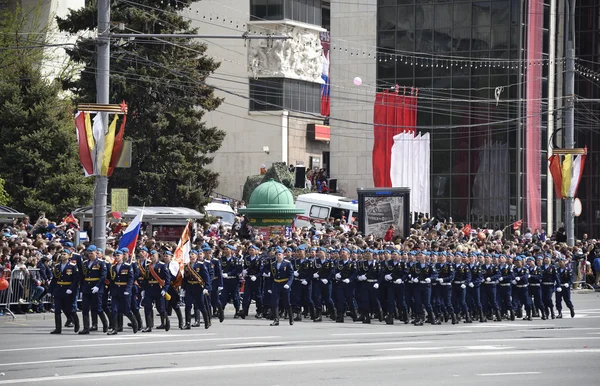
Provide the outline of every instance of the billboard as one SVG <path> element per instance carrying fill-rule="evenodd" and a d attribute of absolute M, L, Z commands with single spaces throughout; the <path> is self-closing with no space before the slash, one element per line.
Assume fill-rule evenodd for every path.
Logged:
<path fill-rule="evenodd" d="M 396 227 L 396 233 L 407 237 L 410 224 L 410 189 L 406 188 L 377 188 L 369 189 L 357 188 L 359 211 L 359 231 L 366 235 L 372 234 L 376 237 L 383 237 L 388 229 L 393 223 Z"/>

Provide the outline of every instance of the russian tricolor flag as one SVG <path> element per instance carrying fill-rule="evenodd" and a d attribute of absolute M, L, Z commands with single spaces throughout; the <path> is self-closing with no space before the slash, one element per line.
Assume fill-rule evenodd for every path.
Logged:
<path fill-rule="evenodd" d="M 119 245 L 119 249 L 127 247 L 131 254 L 134 252 L 137 242 L 143 216 L 143 209 L 133 220 L 129 225 L 125 231 L 120 241 Z"/>

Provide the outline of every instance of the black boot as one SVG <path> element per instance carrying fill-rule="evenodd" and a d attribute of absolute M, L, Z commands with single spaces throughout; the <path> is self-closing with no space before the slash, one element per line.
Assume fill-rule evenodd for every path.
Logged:
<path fill-rule="evenodd" d="M 288 311 L 289 324 L 292 325 L 294 324 L 294 319 L 292 309 L 291 307 L 288 307 L 287 311 Z"/>
<path fill-rule="evenodd" d="M 467 312 L 465 316 L 465 320 L 464 323 L 472 323 L 473 321 L 469 312 Z"/>
<path fill-rule="evenodd" d="M 417 315 L 415 320 L 414 323 L 415 326 L 423 326 L 424 323 L 423 322 L 424 316 Z"/>
<path fill-rule="evenodd" d="M 191 327 L 200 327 L 200 318 L 201 314 L 200 310 L 196 309 L 194 315 L 195 321 L 192 325 L 191 323 Z"/>
<path fill-rule="evenodd" d="M 166 313 L 162 314 L 159 314 L 161 323 L 160 324 L 158 327 L 155 328 L 158 330 L 164 330 L 166 328 L 165 323 L 165 318 L 167 317 Z"/>
<path fill-rule="evenodd" d="M 98 317 L 99 317 L 103 327 L 103 332 L 106 333 L 107 333 L 109 328 L 109 324 L 106 315 L 103 313 L 105 312 L 100 312 L 98 313 Z"/>
<path fill-rule="evenodd" d="M 76 312 L 72 312 L 71 317 L 72 318 L 74 327 L 74 331 L 75 333 L 79 332 L 80 328 L 80 322 L 78 316 Z"/>
<path fill-rule="evenodd" d="M 378 311 L 378 318 L 379 322 L 383 322 L 384 320 L 384 314 L 381 308 L 379 306 Z"/>
<path fill-rule="evenodd" d="M 451 313 L 452 324 L 454 325 L 458 323 L 458 319 L 455 313 Z"/>
<path fill-rule="evenodd" d="M 94 311 L 91 311 L 91 326 L 89 329 L 90 332 L 94 331 L 98 331 L 98 313 Z M 84 321 L 84 330 L 85 328 L 85 319 Z"/>
<path fill-rule="evenodd" d="M 277 308 L 276 307 L 273 311 L 273 322 L 269 325 L 272 326 L 279 326 L 279 313 Z"/>
<path fill-rule="evenodd" d="M 385 321 L 387 325 L 393 325 L 394 323 L 394 318 L 392 313 L 388 313 L 387 318 L 386 316 L 386 321 Z"/>
<path fill-rule="evenodd" d="M 170 324 L 170 320 L 167 314 L 165 312 L 163 315 L 164 325 L 164 327 L 165 331 L 169 331 L 171 326 Z"/>
<path fill-rule="evenodd" d="M 62 329 L 62 325 L 61 316 L 59 313 L 55 313 L 54 315 L 55 319 L 55 328 L 54 330 L 49 333 L 51 334 L 61 334 Z"/>
<path fill-rule="evenodd" d="M 574 318 L 575 314 L 574 307 L 570 307 L 570 312 L 571 318 Z"/>
<path fill-rule="evenodd" d="M 320 308 L 316 308 L 315 310 L 316 314 L 314 320 L 313 318 L 313 322 L 322 322 L 322 309 Z"/>
<path fill-rule="evenodd" d="M 183 329 L 188 330 L 192 329 L 191 328 L 191 310 L 186 309 L 185 312 L 185 324 L 183 328 Z"/>
<path fill-rule="evenodd" d="M 332 306 L 330 312 L 329 310 L 329 315 L 331 319 L 332 320 L 336 321 L 338 318 L 337 314 L 337 310 L 333 307 Z M 342 314 L 342 318 L 343 320 L 343 316 Z"/>
<path fill-rule="evenodd" d="M 148 315 L 147 313 L 145 317 L 146 325 L 146 327 L 141 331 L 147 333 L 152 332 L 153 322 L 153 316 L 152 312 Z"/>
<path fill-rule="evenodd" d="M 180 330 L 183 330 L 184 326 L 184 319 L 181 310 L 179 306 L 175 306 L 177 307 L 174 307 L 174 311 L 177 317 L 178 321 L 178 325 Z"/>
<path fill-rule="evenodd" d="M 248 314 L 249 310 L 249 305 L 241 307 L 243 308 L 240 314 L 240 318 L 245 319 Z"/>
<path fill-rule="evenodd" d="M 555 317 L 554 308 L 550 308 L 551 318 L 551 319 L 555 319 Z"/>
<path fill-rule="evenodd" d="M 123 315 L 122 313 L 118 313 L 117 326 L 117 330 L 118 332 L 122 332 L 123 330 Z"/>
<path fill-rule="evenodd" d="M 207 329 L 211 327 L 211 321 L 208 315 L 206 310 L 202 310 L 201 313 L 204 321 L 204 325 L 205 329 Z"/>
<path fill-rule="evenodd" d="M 109 323 L 108 329 L 111 330 L 115 329 L 114 328 L 113 321 L 114 320 L 113 317 L 112 312 L 109 310 L 105 312 L 107 319 Z"/>
<path fill-rule="evenodd" d="M 64 327 L 68 327 L 69 328 L 74 327 L 74 326 L 71 314 L 70 313 L 66 315 L 67 317 L 67 319 L 65 323 Z"/>
<path fill-rule="evenodd" d="M 117 335 L 118 333 L 118 313 L 116 314 L 113 313 L 112 318 L 112 329 L 110 329 L 107 333 L 107 335 Z"/>
<path fill-rule="evenodd" d="M 364 314 L 364 319 L 362 321 L 363 324 L 371 324 L 371 317 L 370 312 L 369 314 L 368 312 Z"/>
<path fill-rule="evenodd" d="M 134 316 L 132 312 L 127 313 L 127 317 L 130 321 L 132 325 L 133 332 L 134 334 L 138 332 L 139 329 L 136 317 Z"/>
<path fill-rule="evenodd" d="M 526 315 L 524 319 L 523 320 L 527 321 L 531 321 L 532 319 L 531 313 L 532 314 L 531 310 L 526 310 Z"/>
<path fill-rule="evenodd" d="M 78 334 L 82 335 L 86 335 L 90 333 L 89 324 L 90 326 L 90 317 L 88 313 L 82 313 L 83 324 L 83 328 Z"/>
<path fill-rule="evenodd" d="M 494 321 L 500 322 L 502 319 L 501 317 L 500 310 L 496 310 L 495 313 L 495 317 Z"/>
<path fill-rule="evenodd" d="M 443 319 L 446 324 L 450 319 L 450 316 L 448 312 L 444 312 L 443 315 Z M 453 324 L 455 324 L 454 322 Z"/>
<path fill-rule="evenodd" d="M 558 312 L 556 316 L 556 319 L 561 319 L 563 318 L 562 314 L 562 310 L 558 310 Z"/>
<path fill-rule="evenodd" d="M 295 318 L 294 316 L 293 321 L 297 321 L 296 322 L 302 321 L 302 316 L 301 312 L 298 312 L 295 314 Z"/>
<path fill-rule="evenodd" d="M 510 309 L 512 310 L 509 310 L 510 320 L 513 321 L 515 320 L 515 314 L 514 310 Z"/>
<path fill-rule="evenodd" d="M 547 320 L 546 313 L 544 309 L 540 309 L 539 312 L 540 316 L 541 314 L 541 319 L 543 320 Z"/>
<path fill-rule="evenodd" d="M 219 322 L 221 322 L 221 324 L 224 320 L 224 310 L 222 306 L 220 304 L 218 308 L 218 312 Z"/>
<path fill-rule="evenodd" d="M 336 312 L 336 317 L 335 322 L 338 323 L 344 323 L 344 314 L 343 310 L 341 310 Z"/>
<path fill-rule="evenodd" d="M 479 322 L 482 323 L 487 322 L 487 319 L 484 315 L 484 314 L 483 310 L 479 310 L 479 314 L 480 318 Z"/>
<path fill-rule="evenodd" d="M 441 325 L 441 321 L 434 315 L 431 313 L 430 312 L 429 316 L 432 325 Z"/>
<path fill-rule="evenodd" d="M 352 318 L 353 322 L 356 322 L 358 317 L 357 316 L 357 311 L 356 309 L 352 309 L 350 314 Z"/>
<path fill-rule="evenodd" d="M 409 313 L 407 309 L 405 309 L 402 316 L 404 324 L 408 324 L 409 322 Z"/>
<path fill-rule="evenodd" d="M 133 314 L 135 318 L 137 323 L 137 327 L 138 331 L 142 330 L 143 329 L 143 325 L 141 315 L 139 310 L 136 310 Z"/>

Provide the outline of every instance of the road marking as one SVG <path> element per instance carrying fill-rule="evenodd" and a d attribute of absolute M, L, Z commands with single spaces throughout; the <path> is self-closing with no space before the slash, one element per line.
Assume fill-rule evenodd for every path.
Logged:
<path fill-rule="evenodd" d="M 133 335 L 121 336 L 113 337 L 105 337 L 82 339 L 72 340 L 69 342 L 86 342 L 97 341 L 116 340 L 114 341 L 123 340 L 135 340 L 147 338 L 163 338 L 167 339 L 175 337 L 175 338 L 188 336 L 183 334 L 137 334 Z M 189 334 L 193 337 L 208 336 L 212 336 L 217 335 L 214 333 L 207 334 Z"/>
<path fill-rule="evenodd" d="M 546 327 L 550 328 L 555 326 L 554 325 L 546 324 L 506 324 L 485 323 L 481 324 L 478 324 L 458 326 L 456 327 L 465 328 L 496 328 L 519 327 L 529 327 L 533 328 L 540 327 Z"/>
<path fill-rule="evenodd" d="M 115 343 L 108 343 L 106 344 L 93 344 L 71 345 L 41 347 L 14 348 L 8 349 L 0 349 L 0 352 L 8 352 L 31 351 L 73 348 L 87 348 L 98 347 L 115 346 Z M 164 343 L 176 343 L 199 342 L 215 341 L 238 340 L 261 339 L 272 339 L 281 338 L 281 336 L 256 336 L 254 337 L 235 337 L 225 338 L 221 337 L 217 338 L 199 339 L 191 339 L 173 340 Z M 152 341 L 135 341 L 137 342 L 128 341 L 118 343 L 119 346 L 130 345 L 136 345 L 155 344 L 158 342 Z"/>
<path fill-rule="evenodd" d="M 491 373 L 475 374 L 478 376 L 502 376 L 521 375 L 534 375 L 541 374 L 541 372 L 508 372 L 506 373 Z"/>
<path fill-rule="evenodd" d="M 26 366 L 40 364 L 44 364 L 69 362 L 98 361 L 103 360 L 141 358 L 152 357 L 166 355 L 186 355 L 224 353 L 239 352 L 240 350 L 247 351 L 262 351 L 289 350 L 290 346 L 272 346 L 268 347 L 248 347 L 207 350 L 183 351 L 167 353 L 161 353 L 130 354 L 107 356 L 71 358 L 63 359 L 42 360 L 26 362 L 0 363 L 0 367 L 21 366 Z M 336 344 L 313 345 L 299 346 L 294 346 L 292 350 L 323 348 L 354 347 L 371 346 L 375 345 L 379 346 L 386 345 L 417 344 L 431 344 L 431 341 L 411 341 L 409 342 L 380 342 L 358 343 Z M 295 343 L 302 343 L 305 341 L 298 341 Z M 344 342 L 338 339 L 337 342 Z"/>
<path fill-rule="evenodd" d="M 600 339 L 600 337 L 536 337 L 532 338 L 524 337 L 522 338 L 513 338 L 491 339 L 481 339 L 477 341 L 482 342 L 500 342 L 517 341 L 521 342 L 536 341 L 541 341 L 539 340 L 545 341 L 568 340 L 585 340 Z"/>
<path fill-rule="evenodd" d="M 430 347 L 429 346 L 423 347 L 410 347 L 398 348 L 378 349 L 373 351 L 410 351 L 431 350 L 436 350 L 457 349 L 480 350 L 501 350 L 512 349 L 515 347 L 503 346 L 495 346 L 483 345 L 481 346 L 452 346 Z"/>
<path fill-rule="evenodd" d="M 328 365 L 375 362 L 393 362 L 411 360 L 421 361 L 425 359 L 482 357 L 486 356 L 490 357 L 514 355 L 513 356 L 525 355 L 529 357 L 536 355 L 559 355 L 600 353 L 600 349 L 552 349 L 548 350 L 531 350 L 499 351 L 456 353 L 444 353 L 390 356 L 363 357 L 305 360 L 270 362 L 261 362 L 237 364 L 214 365 L 187 367 L 161 368 L 134 370 L 110 371 L 59 376 L 52 376 L 6 380 L 0 381 L 0 384 L 13 384 L 55 382 L 74 380 L 132 376 L 159 374 L 169 374 L 194 372 L 199 374 L 203 374 L 208 371 L 247 369 L 254 371 L 258 368 L 284 367 L 288 368 L 296 366 Z M 169 353 L 157 353 L 157 355 L 169 355 Z"/>
<path fill-rule="evenodd" d="M 331 336 L 362 336 L 383 335 L 401 335 L 424 334 L 430 334 L 434 335 L 439 334 L 444 334 L 448 333 L 459 334 L 473 332 L 469 330 L 458 330 L 438 331 L 433 330 L 429 331 L 408 331 L 386 332 L 375 332 L 363 333 L 359 332 L 351 333 L 341 333 L 331 334 Z"/>
<path fill-rule="evenodd" d="M 565 328 L 557 327 L 559 328 L 538 329 L 537 331 L 543 332 L 547 332 L 554 331 L 564 333 L 564 332 L 573 331 L 577 331 L 596 330 L 600 330 L 600 328 L 587 327 L 577 328 L 563 327 Z M 529 329 L 523 329 L 519 330 L 515 330 L 518 332 L 531 332 L 531 330 Z"/>

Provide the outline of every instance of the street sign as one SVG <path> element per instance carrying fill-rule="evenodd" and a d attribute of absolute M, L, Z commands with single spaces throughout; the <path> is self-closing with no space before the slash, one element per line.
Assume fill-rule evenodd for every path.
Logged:
<path fill-rule="evenodd" d="M 114 212 L 124 213 L 128 211 L 128 189 L 114 188 L 111 191 L 111 211 Z"/>

